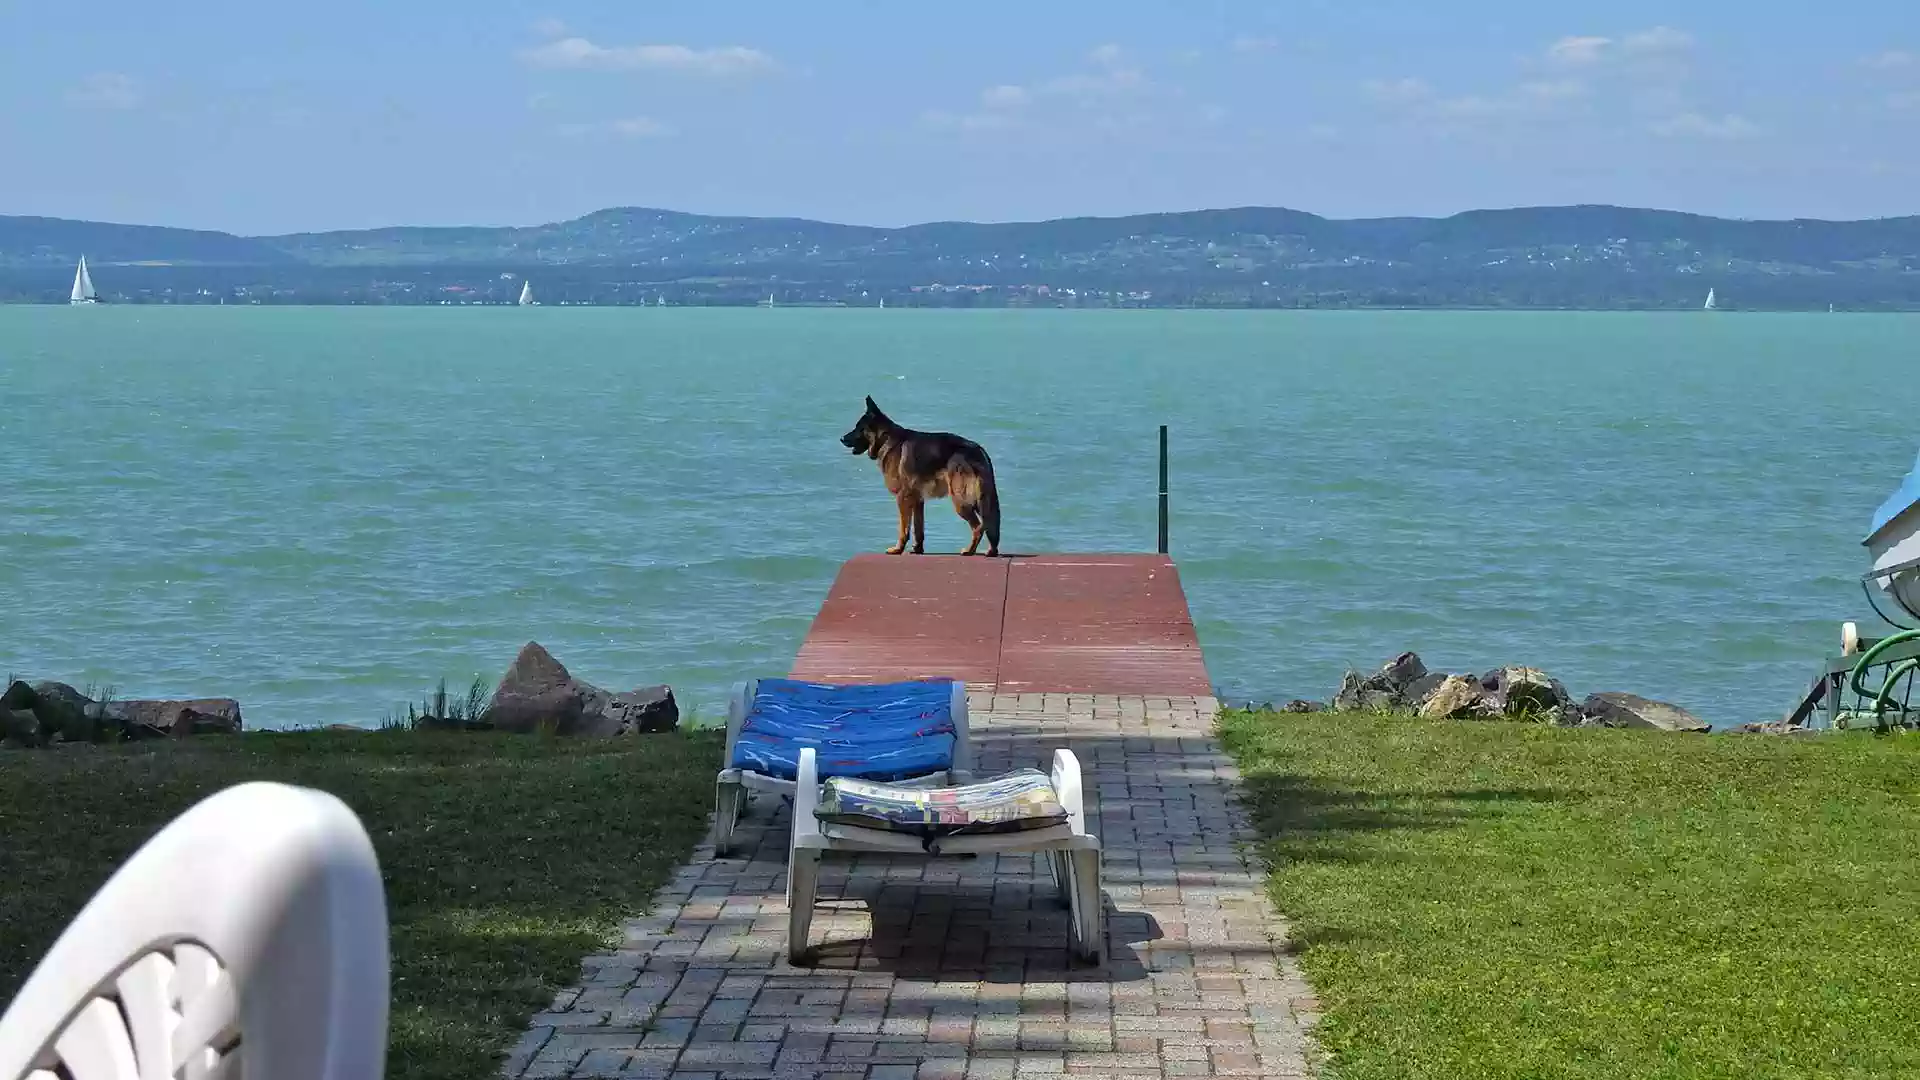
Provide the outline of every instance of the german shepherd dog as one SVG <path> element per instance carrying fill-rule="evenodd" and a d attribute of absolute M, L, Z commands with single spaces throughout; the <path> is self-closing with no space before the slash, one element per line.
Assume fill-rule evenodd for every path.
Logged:
<path fill-rule="evenodd" d="M 885 415 L 869 395 L 863 416 L 839 441 L 854 454 L 864 454 L 878 463 L 887 489 L 895 496 L 899 517 L 898 542 L 886 550 L 888 554 L 901 554 L 906 548 L 911 527 L 914 554 L 924 554 L 924 501 L 950 495 L 956 512 L 971 527 L 971 539 L 961 555 L 975 555 L 983 535 L 988 543 L 987 557 L 999 555 L 1000 509 L 992 464 L 986 452 L 974 442 L 949 433 L 927 433 L 904 428 Z"/>

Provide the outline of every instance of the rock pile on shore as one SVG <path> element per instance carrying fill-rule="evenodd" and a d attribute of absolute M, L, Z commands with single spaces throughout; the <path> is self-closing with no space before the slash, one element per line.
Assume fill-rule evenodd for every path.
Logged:
<path fill-rule="evenodd" d="M 653 685 L 617 695 L 575 677 L 538 642 L 529 642 L 521 649 L 479 719 L 464 726 L 524 733 L 543 731 L 572 736 L 603 737 L 676 731 L 680 714 L 671 688 Z"/>
<path fill-rule="evenodd" d="M 485 690 L 476 687 L 473 703 L 447 699 L 444 691 L 422 709 L 398 718 L 399 725 L 430 731 L 498 731 L 586 737 L 608 737 L 676 731 L 681 717 L 672 689 L 662 684 L 614 694 L 575 677 L 541 645 L 531 641 L 522 648 L 483 709 L 477 705 Z M 64 683 L 11 681 L 0 695 L 0 747 L 38 747 L 240 732 L 243 727 L 240 704 L 232 698 L 172 700 L 99 700 Z M 328 730 L 365 732 L 373 729 L 334 723 Z"/>
<path fill-rule="evenodd" d="M 71 743 L 109 742 L 194 735 L 235 733 L 243 729 L 240 703 L 230 698 L 178 700 L 96 700 L 67 684 L 50 681 L 36 682 L 12 681 L 0 695 L 0 744 L 34 747 Z"/>
<path fill-rule="evenodd" d="M 1531 718 L 1560 726 L 1642 728 L 1679 732 L 1708 732 L 1711 726 L 1681 707 L 1627 693 L 1612 692 L 1594 693 L 1578 703 L 1559 680 L 1538 669 L 1518 666 L 1499 667 L 1482 675 L 1431 673 L 1416 653 L 1407 651 L 1369 675 L 1348 671 L 1331 701 L 1331 710 L 1347 712 L 1383 712 L 1409 714 L 1431 719 Z M 1298 699 L 1284 706 L 1282 712 L 1317 712 L 1330 706 Z"/>

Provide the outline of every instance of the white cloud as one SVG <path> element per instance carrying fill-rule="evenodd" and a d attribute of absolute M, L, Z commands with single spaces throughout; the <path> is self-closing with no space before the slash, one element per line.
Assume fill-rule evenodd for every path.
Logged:
<path fill-rule="evenodd" d="M 1549 61 L 1562 66 L 1577 67 L 1594 65 L 1619 57 L 1652 57 L 1671 56 L 1687 51 L 1693 44 L 1693 36 L 1674 28 L 1662 25 L 1625 35 L 1619 39 L 1596 35 L 1573 35 L 1560 38 L 1547 47 L 1546 56 Z"/>
<path fill-rule="evenodd" d="M 920 126 L 946 131 L 991 131 L 1036 125 L 1048 119 L 1050 103 L 1056 112 L 1060 104 L 1083 107 L 1106 106 L 1150 95 L 1156 89 L 1139 68 L 1120 65 L 1124 55 L 1119 46 L 1103 45 L 1093 50 L 1089 58 L 1100 66 L 1094 71 L 1062 75 L 1028 85 L 1000 84 L 984 88 L 978 95 L 978 105 L 971 111 L 930 110 L 920 115 Z"/>
<path fill-rule="evenodd" d="M 1243 54 L 1270 51 L 1278 48 L 1280 44 L 1278 38 L 1261 36 L 1241 35 L 1233 39 L 1230 46 L 1232 51 Z"/>
<path fill-rule="evenodd" d="M 1671 138 L 1695 138 L 1719 141 L 1732 141 L 1753 138 L 1761 132 L 1758 126 L 1738 114 L 1729 114 L 1716 118 L 1688 111 L 1650 125 L 1654 134 Z"/>
<path fill-rule="evenodd" d="M 1104 72 L 1088 74 L 1074 74 L 1058 77 L 1039 84 L 1037 92 L 1048 95 L 1065 96 L 1083 100 L 1113 96 L 1145 88 L 1146 82 L 1143 72 L 1132 68 L 1116 68 Z"/>
<path fill-rule="evenodd" d="M 630 139 L 641 139 L 670 137 L 678 133 L 674 128 L 648 117 L 641 116 L 594 123 L 573 123 L 562 125 L 558 130 L 563 135 L 574 138 L 599 135 Z"/>
<path fill-rule="evenodd" d="M 1548 59 L 1565 65 L 1585 65 L 1598 62 L 1604 54 L 1614 43 L 1610 38 L 1598 36 L 1566 36 L 1552 43 L 1547 50 Z"/>
<path fill-rule="evenodd" d="M 1095 100 L 1111 98 L 1145 89 L 1148 84 L 1140 70 L 1129 68 L 1117 68 L 1095 73 L 1078 73 L 1049 79 L 1030 88 L 1013 84 L 1002 84 L 984 88 L 979 95 L 980 104 L 986 111 L 1009 112 L 1027 108 L 1039 98 L 1069 98 L 1083 103 Z M 928 115 L 950 117 L 956 115 L 936 110 Z"/>
<path fill-rule="evenodd" d="M 1473 93 L 1458 94 L 1415 77 L 1366 81 L 1360 85 L 1366 95 L 1389 110 L 1396 120 L 1450 129 L 1478 126 L 1532 130 L 1544 123 L 1596 122 L 1630 124 L 1665 137 L 1726 141 L 1749 139 L 1762 134 L 1761 127 L 1741 114 L 1710 112 L 1688 92 L 1693 37 L 1670 26 L 1656 26 L 1620 36 L 1583 35 L 1562 37 L 1545 48 L 1546 68 L 1538 61 L 1523 62 L 1514 82 Z"/>
<path fill-rule="evenodd" d="M 676 44 L 646 44 L 627 46 L 602 46 L 578 36 L 562 38 L 524 52 L 521 57 L 528 64 L 536 67 L 560 69 L 619 70 L 653 70 L 714 76 L 748 75 L 768 71 L 775 67 L 772 57 L 758 49 L 738 45 L 702 49 Z"/>
<path fill-rule="evenodd" d="M 129 75 L 113 72 L 98 72 L 87 76 L 67 94 L 67 102 L 78 107 L 117 110 L 135 109 L 141 102 L 141 96 L 137 82 Z"/>
<path fill-rule="evenodd" d="M 1628 35 L 1621 41 L 1621 50 L 1627 53 L 1639 55 L 1670 54 L 1687 50 L 1693 45 L 1693 38 L 1687 33 L 1663 25 Z"/>
<path fill-rule="evenodd" d="M 1886 102 L 1887 107 L 1896 111 L 1920 111 L 1920 91 L 1907 91 L 1888 95 Z"/>
<path fill-rule="evenodd" d="M 566 37 L 569 29 L 564 22 L 556 18 L 544 18 L 535 22 L 532 28 L 534 33 L 540 37 L 548 39 Z"/>
<path fill-rule="evenodd" d="M 1421 79 L 1409 77 L 1391 80 L 1368 80 L 1362 84 L 1362 89 L 1371 99 L 1388 104 L 1409 104 L 1426 100 L 1432 96 L 1432 87 Z"/>
<path fill-rule="evenodd" d="M 1215 104 L 1209 104 L 1201 107 L 1198 114 L 1202 123 L 1211 126 L 1216 126 L 1224 122 L 1229 114 L 1228 108 Z"/>
<path fill-rule="evenodd" d="M 990 87 L 980 92 L 981 103 L 988 108 L 1003 109 L 1019 108 L 1027 104 L 1032 96 L 1026 88 L 1016 85 L 999 85 Z"/>
<path fill-rule="evenodd" d="M 1590 87 L 1586 81 L 1574 78 L 1545 79 L 1525 82 L 1498 92 L 1443 96 L 1431 85 L 1422 79 L 1408 77 L 1390 80 L 1370 80 L 1361 85 L 1367 96 L 1402 116 L 1432 123 L 1468 123 L 1506 117 L 1539 116 L 1551 115 L 1566 103 L 1590 94 Z"/>
<path fill-rule="evenodd" d="M 1889 50 L 1860 59 L 1861 66 L 1876 70 L 1897 70 L 1912 67 L 1920 63 L 1920 55 L 1904 50 Z"/>

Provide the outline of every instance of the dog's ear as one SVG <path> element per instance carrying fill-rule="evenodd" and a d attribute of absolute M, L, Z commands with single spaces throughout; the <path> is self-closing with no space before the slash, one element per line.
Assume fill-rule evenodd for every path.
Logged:
<path fill-rule="evenodd" d="M 866 408 L 868 415 L 878 419 L 885 420 L 887 415 L 881 410 L 870 396 L 865 397 Z"/>

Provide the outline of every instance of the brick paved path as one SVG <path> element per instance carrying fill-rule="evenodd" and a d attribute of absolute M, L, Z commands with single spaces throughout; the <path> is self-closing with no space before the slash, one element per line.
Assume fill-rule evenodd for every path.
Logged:
<path fill-rule="evenodd" d="M 1110 959 L 1102 969 L 1068 964 L 1067 921 L 1044 868 L 1030 855 L 933 860 L 900 856 L 828 855 L 813 930 L 816 966 L 796 970 L 785 962 L 786 815 L 779 799 L 760 796 L 742 825 L 742 857 L 716 861 L 705 845 L 656 899 L 656 914 L 631 922 L 618 951 L 585 959 L 583 985 L 558 994 L 549 1012 L 538 1014 L 506 1064 L 508 1077 L 769 1078 L 1032 1077 L 1304 1076 L 1317 1004 L 1292 961 L 1276 945 L 1286 932 L 1244 857 L 1252 836 L 1233 799 L 1234 765 L 1210 736 L 1214 699 L 975 694 L 970 701 L 981 775 L 1024 765 L 1045 768 L 1054 747 L 1073 747 L 1087 773 L 1090 822 L 1103 841 Z"/>

